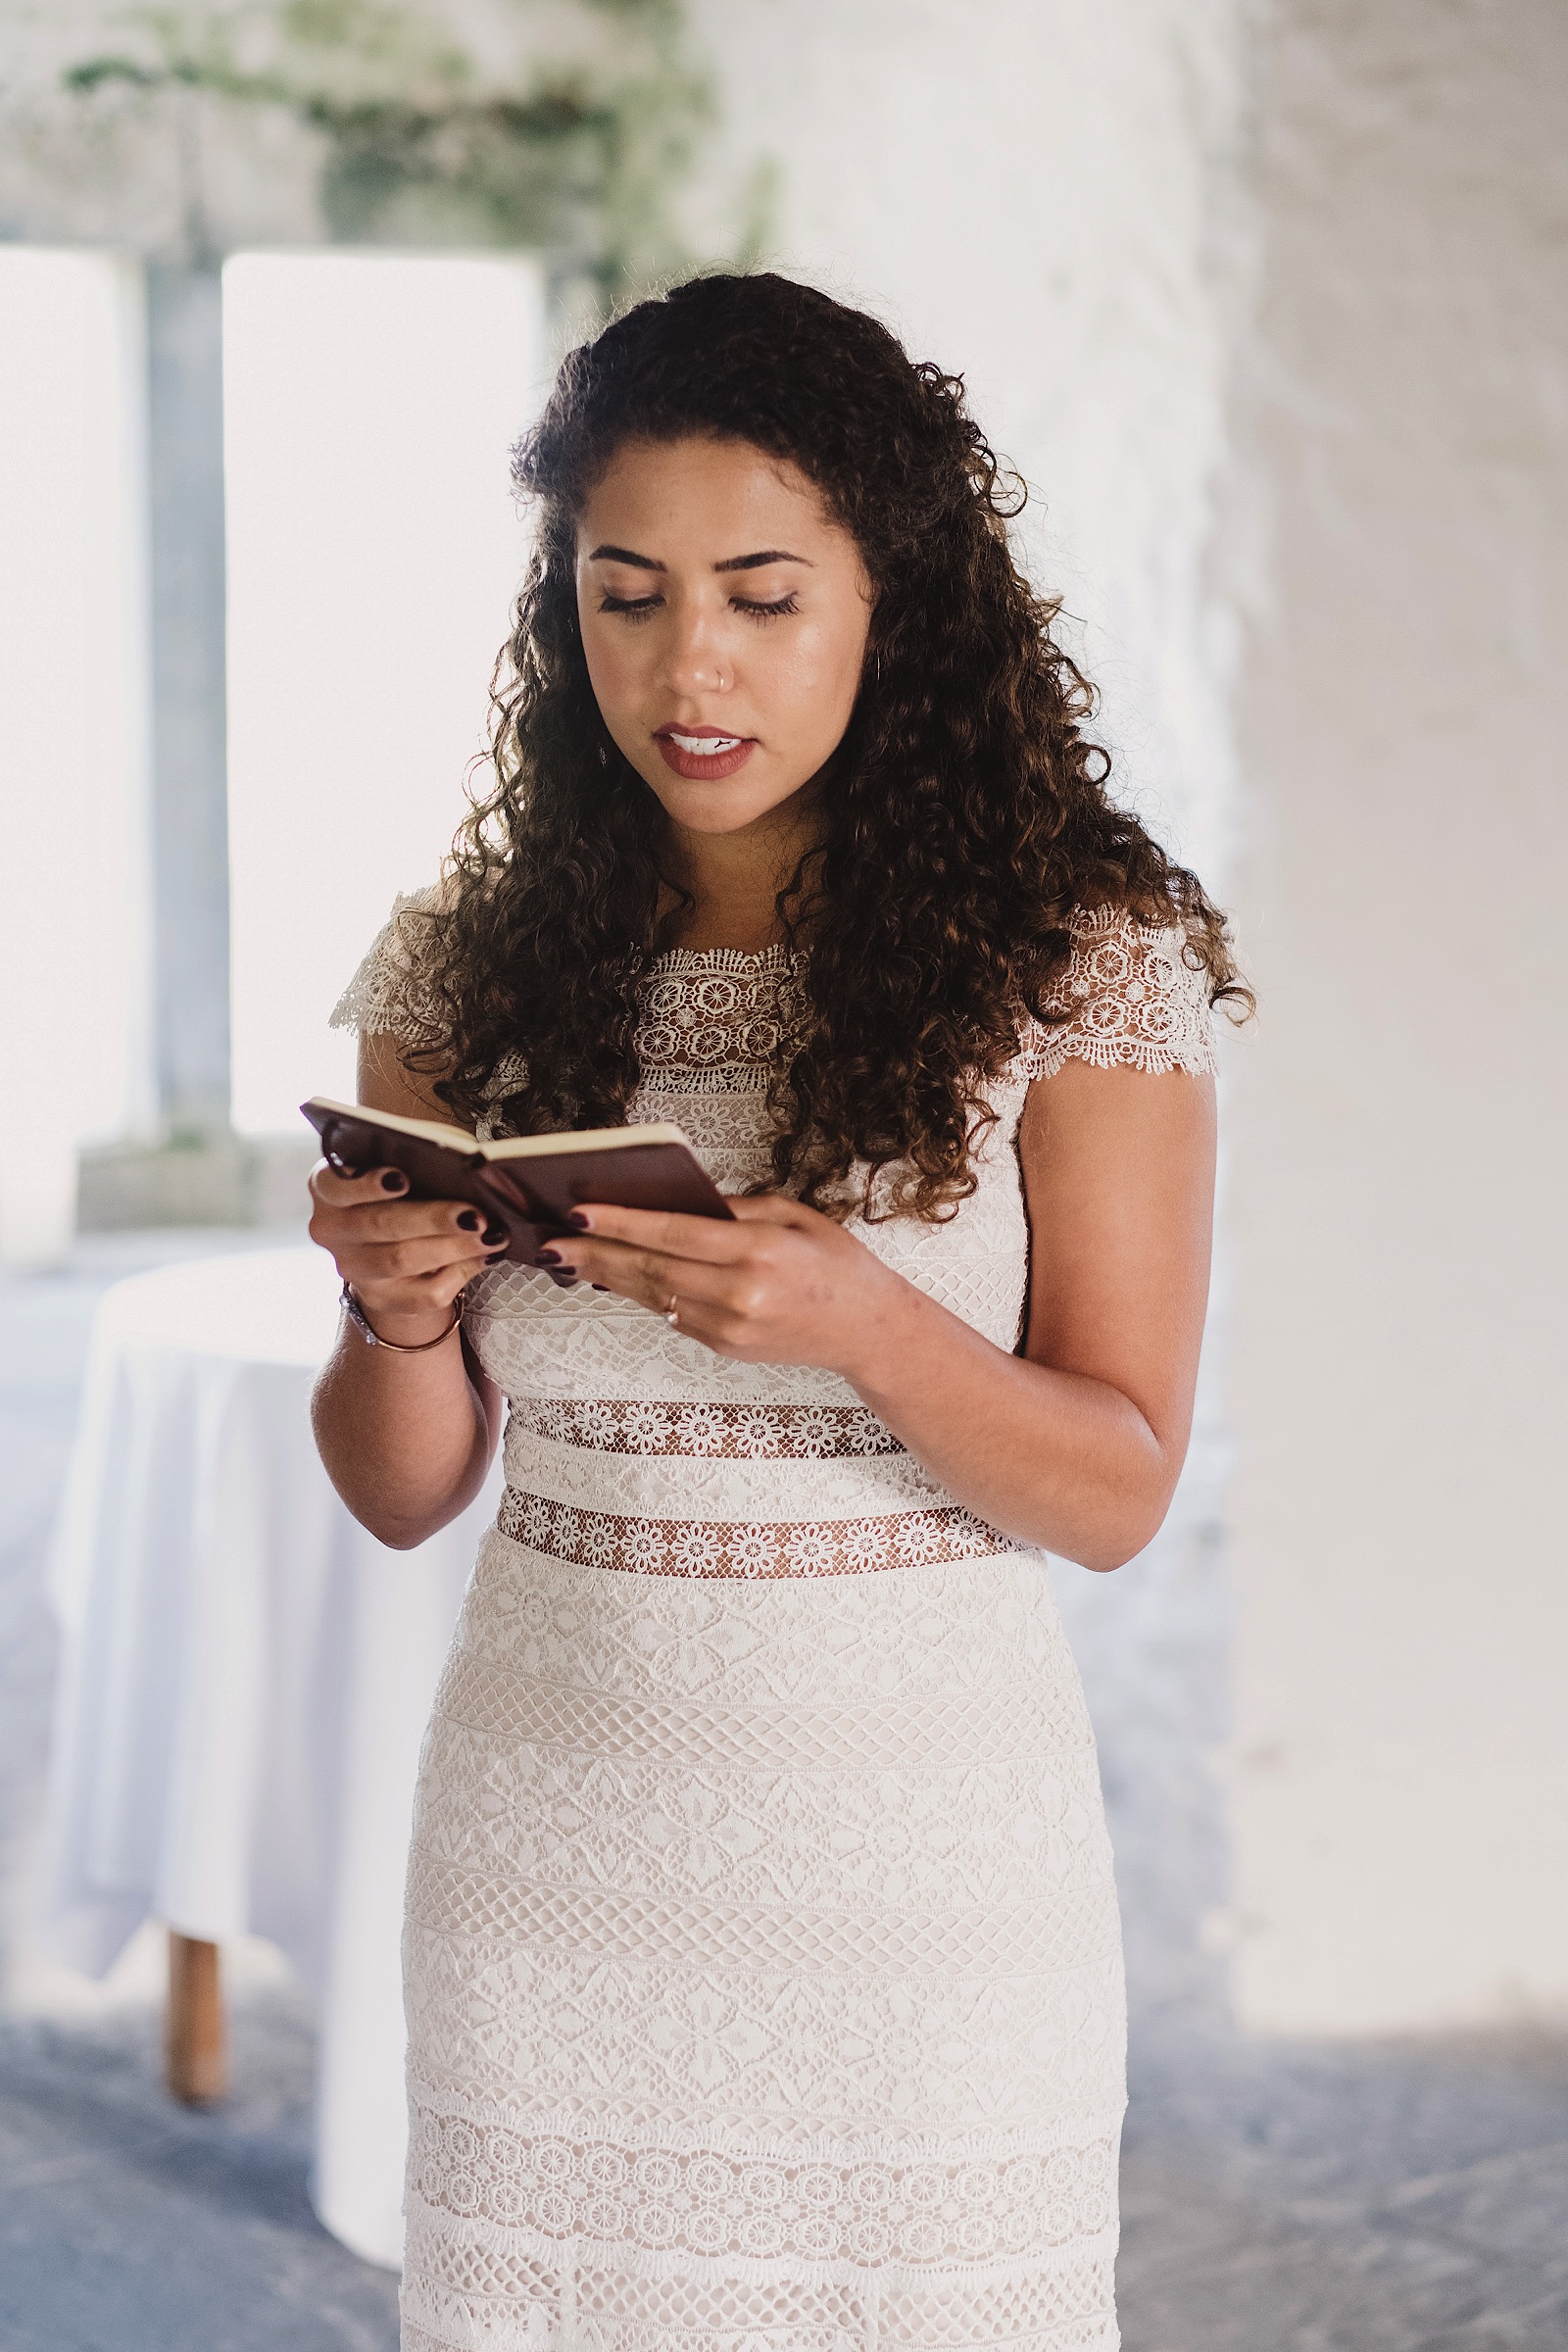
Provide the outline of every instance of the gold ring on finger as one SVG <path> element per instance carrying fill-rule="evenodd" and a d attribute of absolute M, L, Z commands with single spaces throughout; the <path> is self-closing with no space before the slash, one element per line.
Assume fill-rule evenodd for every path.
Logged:
<path fill-rule="evenodd" d="M 679 1303 L 677 1295 L 672 1293 L 663 1311 L 663 1318 L 672 1329 L 678 1328 Z"/>

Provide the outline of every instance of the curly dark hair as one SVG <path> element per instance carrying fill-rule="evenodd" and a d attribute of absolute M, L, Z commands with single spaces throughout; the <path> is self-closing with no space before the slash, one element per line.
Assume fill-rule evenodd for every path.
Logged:
<path fill-rule="evenodd" d="M 1027 1011 L 1040 1012 L 1070 953 L 1073 912 L 1118 906 L 1137 919 L 1181 929 L 1217 1001 L 1246 1006 L 1224 921 L 1196 880 L 1106 796 L 1109 757 L 1083 732 L 1092 691 L 1054 634 L 1059 604 L 1038 597 L 1012 562 L 1006 525 L 1023 501 L 966 410 L 962 379 L 919 363 L 873 318 L 774 273 L 703 276 L 633 308 L 564 361 L 540 420 L 514 452 L 514 480 L 539 505 L 536 547 L 492 688 L 494 782 L 460 833 L 425 943 L 437 1040 L 421 1059 L 450 1108 L 521 1133 L 622 1121 L 639 1075 L 634 1047 L 639 984 L 684 896 L 669 881 L 662 806 L 612 741 L 591 692 L 574 587 L 575 526 L 586 495 L 626 441 L 741 440 L 801 469 L 858 543 L 875 596 L 862 677 L 848 731 L 819 782 L 820 838 L 777 901 L 785 936 L 799 955 L 804 1011 L 772 1089 L 774 1181 L 838 1215 L 867 1197 L 871 1171 L 889 1170 L 879 1207 L 939 1220 L 973 1188 L 969 1153 Z"/>

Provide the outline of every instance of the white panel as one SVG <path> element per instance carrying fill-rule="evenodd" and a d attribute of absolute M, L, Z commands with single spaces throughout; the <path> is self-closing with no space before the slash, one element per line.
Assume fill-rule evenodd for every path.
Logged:
<path fill-rule="evenodd" d="M 397 893 L 432 879 L 463 813 L 465 773 L 483 742 L 488 682 L 521 570 L 525 538 L 511 495 L 508 449 L 538 409 L 547 366 L 541 275 L 524 258 L 316 253 L 237 256 L 224 269 L 225 471 L 227 484 L 229 760 L 234 1123 L 246 1131 L 293 1130 L 306 1094 L 352 1092 L 352 1042 L 327 1030 L 327 1013 Z"/>
<path fill-rule="evenodd" d="M 0 245 L 0 845 L 6 914 L 0 926 L 0 1087 L 8 1127 L 26 1117 L 28 1146 L 0 1152 L 0 1253 L 12 1263 L 48 1260 L 65 1250 L 74 1225 L 76 1146 L 143 1125 L 151 1118 L 150 896 L 144 316 L 139 266 L 118 255 Z"/>

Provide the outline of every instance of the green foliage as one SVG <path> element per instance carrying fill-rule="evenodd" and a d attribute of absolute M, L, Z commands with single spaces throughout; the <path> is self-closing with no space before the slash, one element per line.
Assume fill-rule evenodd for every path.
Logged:
<path fill-rule="evenodd" d="M 224 107 L 282 109 L 321 140 L 320 206 L 328 233 L 338 241 L 520 246 L 543 250 L 563 272 L 589 278 L 607 307 L 635 285 L 688 266 L 670 205 L 712 109 L 710 87 L 685 55 L 679 0 L 512 0 L 522 54 L 510 70 L 483 69 L 432 15 L 382 0 L 258 0 L 234 8 L 145 9 L 126 21 L 138 36 L 126 52 L 86 58 L 67 73 L 66 85 L 86 100 L 116 84 L 154 103 L 181 91 Z"/>

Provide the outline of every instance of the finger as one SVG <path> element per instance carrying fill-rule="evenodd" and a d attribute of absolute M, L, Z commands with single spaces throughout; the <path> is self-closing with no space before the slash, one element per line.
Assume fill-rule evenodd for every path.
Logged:
<path fill-rule="evenodd" d="M 733 1221 L 666 1211 L 642 1210 L 610 1204 L 585 1204 L 576 1211 L 582 1233 L 645 1250 L 660 1251 L 678 1258 L 715 1263 L 734 1261 L 750 1246 Z M 551 1245 L 564 1254 L 570 1254 L 578 1244 L 576 1231 Z"/>
<path fill-rule="evenodd" d="M 342 1204 L 327 1200 L 323 1191 L 317 1194 L 317 1212 L 312 1221 L 313 1230 L 329 1225 L 331 1230 L 358 1245 L 370 1242 L 380 1243 L 439 1234 L 469 1239 L 476 1235 L 489 1247 L 507 1240 L 507 1226 L 476 1205 L 461 1201 L 388 1200 L 384 1194 L 364 1195 L 362 1179 L 360 1197 Z"/>
<path fill-rule="evenodd" d="M 341 1163 L 323 1157 L 316 1162 L 310 1174 L 309 1185 L 313 1196 L 325 1204 L 347 1206 L 403 1196 L 409 1192 L 409 1180 L 403 1171 L 385 1167 L 350 1172 Z"/>
<path fill-rule="evenodd" d="M 449 1301 L 457 1298 L 494 1261 L 490 1256 L 458 1259 L 424 1274 L 408 1279 L 400 1287 L 405 1291 L 424 1292 Z"/>
<path fill-rule="evenodd" d="M 383 1240 L 417 1232 L 458 1231 L 482 1234 L 491 1242 L 506 1238 L 506 1227 L 488 1211 L 462 1200 L 408 1200 L 409 1180 L 402 1170 L 381 1167 L 349 1177 L 340 1174 L 324 1159 L 317 1162 L 308 1181 L 313 1198 L 320 1208 L 354 1210 L 357 1219 L 366 1221 L 356 1229 Z"/>
<path fill-rule="evenodd" d="M 495 1262 L 492 1254 L 481 1257 L 468 1256 L 419 1274 L 389 1280 L 356 1264 L 349 1276 L 354 1291 L 373 1322 L 375 1315 L 450 1306 L 488 1266 Z"/>
<path fill-rule="evenodd" d="M 447 1309 L 457 1303 L 488 1260 L 463 1260 L 418 1277 L 380 1287 L 369 1278 L 354 1281 L 355 1292 L 373 1323 L 377 1314 Z"/>
<path fill-rule="evenodd" d="M 490 1254 L 466 1235 L 438 1234 L 433 1236 L 416 1236 L 380 1244 L 368 1243 L 339 1250 L 338 1261 L 355 1284 L 379 1286 L 418 1280 L 461 1264 L 473 1267 L 491 1262 Z"/>
<path fill-rule="evenodd" d="M 785 1228 L 806 1229 L 815 1225 L 834 1225 L 834 1220 L 824 1217 L 821 1212 L 787 1195 L 775 1194 L 730 1197 L 728 1204 L 735 1219 L 742 1223 L 763 1223 Z"/>
<path fill-rule="evenodd" d="M 744 1342 L 748 1305 L 736 1298 L 736 1270 L 634 1250 L 627 1245 L 573 1236 L 547 1246 L 545 1270 L 558 1281 L 586 1280 L 598 1290 L 623 1298 L 653 1313 L 667 1317 L 673 1298 L 677 1303 L 677 1330 L 721 1353 L 747 1360 L 763 1356 L 762 1347 L 755 1341 L 749 1348 Z M 550 1256 L 570 1254 L 560 1268 L 548 1263 Z"/>
<path fill-rule="evenodd" d="M 671 1298 L 745 1312 L 756 1285 L 757 1272 L 722 1263 L 706 1262 L 594 1237 L 564 1239 L 540 1253 L 544 1268 L 593 1283 L 663 1314 Z"/>

